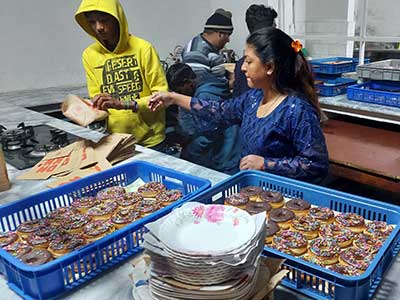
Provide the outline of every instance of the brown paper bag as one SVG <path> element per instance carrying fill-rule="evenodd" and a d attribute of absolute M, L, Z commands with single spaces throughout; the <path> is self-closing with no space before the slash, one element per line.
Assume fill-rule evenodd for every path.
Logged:
<path fill-rule="evenodd" d="M 82 169 L 83 169 L 96 164 L 97 162 L 96 158 L 95 157 L 95 153 L 93 148 L 91 144 L 91 142 L 85 141 L 85 142 L 80 150 L 81 163 L 80 164 L 79 168 Z"/>
<path fill-rule="evenodd" d="M 47 179 L 54 175 L 61 174 L 67 174 L 73 171 L 74 169 L 79 168 L 80 163 L 80 150 L 84 142 L 82 141 L 78 141 L 65 147 L 48 153 L 45 157 L 30 170 L 16 178 L 19 179 L 35 179 L 33 180 Z"/>
<path fill-rule="evenodd" d="M 95 121 L 99 121 L 103 120 L 109 116 L 107 112 L 93 108 L 91 101 L 79 97 L 75 95 L 68 95 L 62 103 L 61 108 L 63 115 L 70 119 L 76 123 L 82 126 L 86 126 L 90 124 Z"/>
<path fill-rule="evenodd" d="M 66 176 L 61 177 L 47 184 L 47 186 L 52 188 L 54 187 L 61 186 L 66 184 L 80 179 L 92 174 L 111 168 L 112 166 L 106 159 L 100 161 L 93 166 L 82 170 L 76 170 L 72 172 Z"/>

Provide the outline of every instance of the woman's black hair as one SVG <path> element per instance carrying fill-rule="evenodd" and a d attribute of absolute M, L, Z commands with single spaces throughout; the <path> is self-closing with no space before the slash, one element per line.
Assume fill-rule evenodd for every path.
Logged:
<path fill-rule="evenodd" d="M 279 29 L 270 27 L 260 29 L 252 33 L 247 39 L 247 44 L 255 49 L 256 54 L 264 64 L 271 63 L 274 65 L 273 87 L 279 92 L 283 94 L 296 94 L 308 100 L 316 109 L 319 115 L 321 114 L 319 103 L 314 84 L 314 80 L 312 70 L 309 64 L 301 51 L 296 52 L 292 45 L 293 39 Z"/>
<path fill-rule="evenodd" d="M 171 65 L 168 69 L 166 73 L 166 76 L 169 87 L 170 90 L 175 91 L 180 88 L 181 88 L 187 83 L 195 80 L 196 79 L 196 75 L 192 69 L 191 68 L 191 67 L 186 64 L 182 63 L 176 63 L 178 64 Z"/>

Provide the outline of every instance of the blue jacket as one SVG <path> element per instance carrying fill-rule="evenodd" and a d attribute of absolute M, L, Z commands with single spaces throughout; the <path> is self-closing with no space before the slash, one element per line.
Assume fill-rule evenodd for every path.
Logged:
<path fill-rule="evenodd" d="M 179 107 L 179 124 L 184 135 L 190 139 L 189 144 L 182 150 L 182 158 L 213 169 L 230 174 L 237 172 L 240 158 L 240 147 L 239 126 L 235 125 L 228 127 L 220 128 L 217 126 L 211 129 L 206 133 L 198 130 L 195 119 L 192 113 Z M 222 99 L 230 98 L 224 83 L 213 78 L 213 75 L 208 75 L 204 78 L 200 78 L 200 83 L 197 88 L 195 93 L 195 97 L 211 99 L 218 101 Z"/>
<path fill-rule="evenodd" d="M 243 72 L 242 73 L 241 68 L 244 62 L 244 57 L 243 57 L 237 61 L 235 65 L 234 74 L 235 78 L 233 90 L 233 98 L 235 98 L 246 92 L 250 89 L 247 83 L 247 79 Z"/>

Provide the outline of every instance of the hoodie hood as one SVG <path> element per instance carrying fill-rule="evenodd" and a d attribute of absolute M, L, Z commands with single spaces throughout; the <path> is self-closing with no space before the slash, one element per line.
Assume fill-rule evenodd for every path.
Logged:
<path fill-rule="evenodd" d="M 113 53 L 118 53 L 123 52 L 127 45 L 129 37 L 129 32 L 127 20 L 123 9 L 121 5 L 118 0 L 82 0 L 82 1 L 75 15 L 75 19 L 80 26 L 106 51 L 111 52 L 105 48 L 97 38 L 95 33 L 87 21 L 86 17 L 84 13 L 92 11 L 98 11 L 110 14 L 118 20 L 120 31 L 119 41 Z"/>

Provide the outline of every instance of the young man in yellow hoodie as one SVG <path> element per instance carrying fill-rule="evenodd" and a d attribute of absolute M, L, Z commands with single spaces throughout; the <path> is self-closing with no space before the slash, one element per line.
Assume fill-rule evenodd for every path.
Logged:
<path fill-rule="evenodd" d="M 148 101 L 151 94 L 158 91 L 167 91 L 168 87 L 164 72 L 160 63 L 158 54 L 153 46 L 148 42 L 136 36 L 129 34 L 127 21 L 122 7 L 118 0 L 83 0 L 74 16 L 77 22 L 96 42 L 85 49 L 82 55 L 82 60 L 86 75 L 89 97 L 93 98 L 94 107 L 109 111 L 108 124 L 109 132 L 128 133 L 133 134 L 140 145 L 162 151 L 162 145 L 165 138 L 165 111 L 155 113 L 148 110 Z"/>

